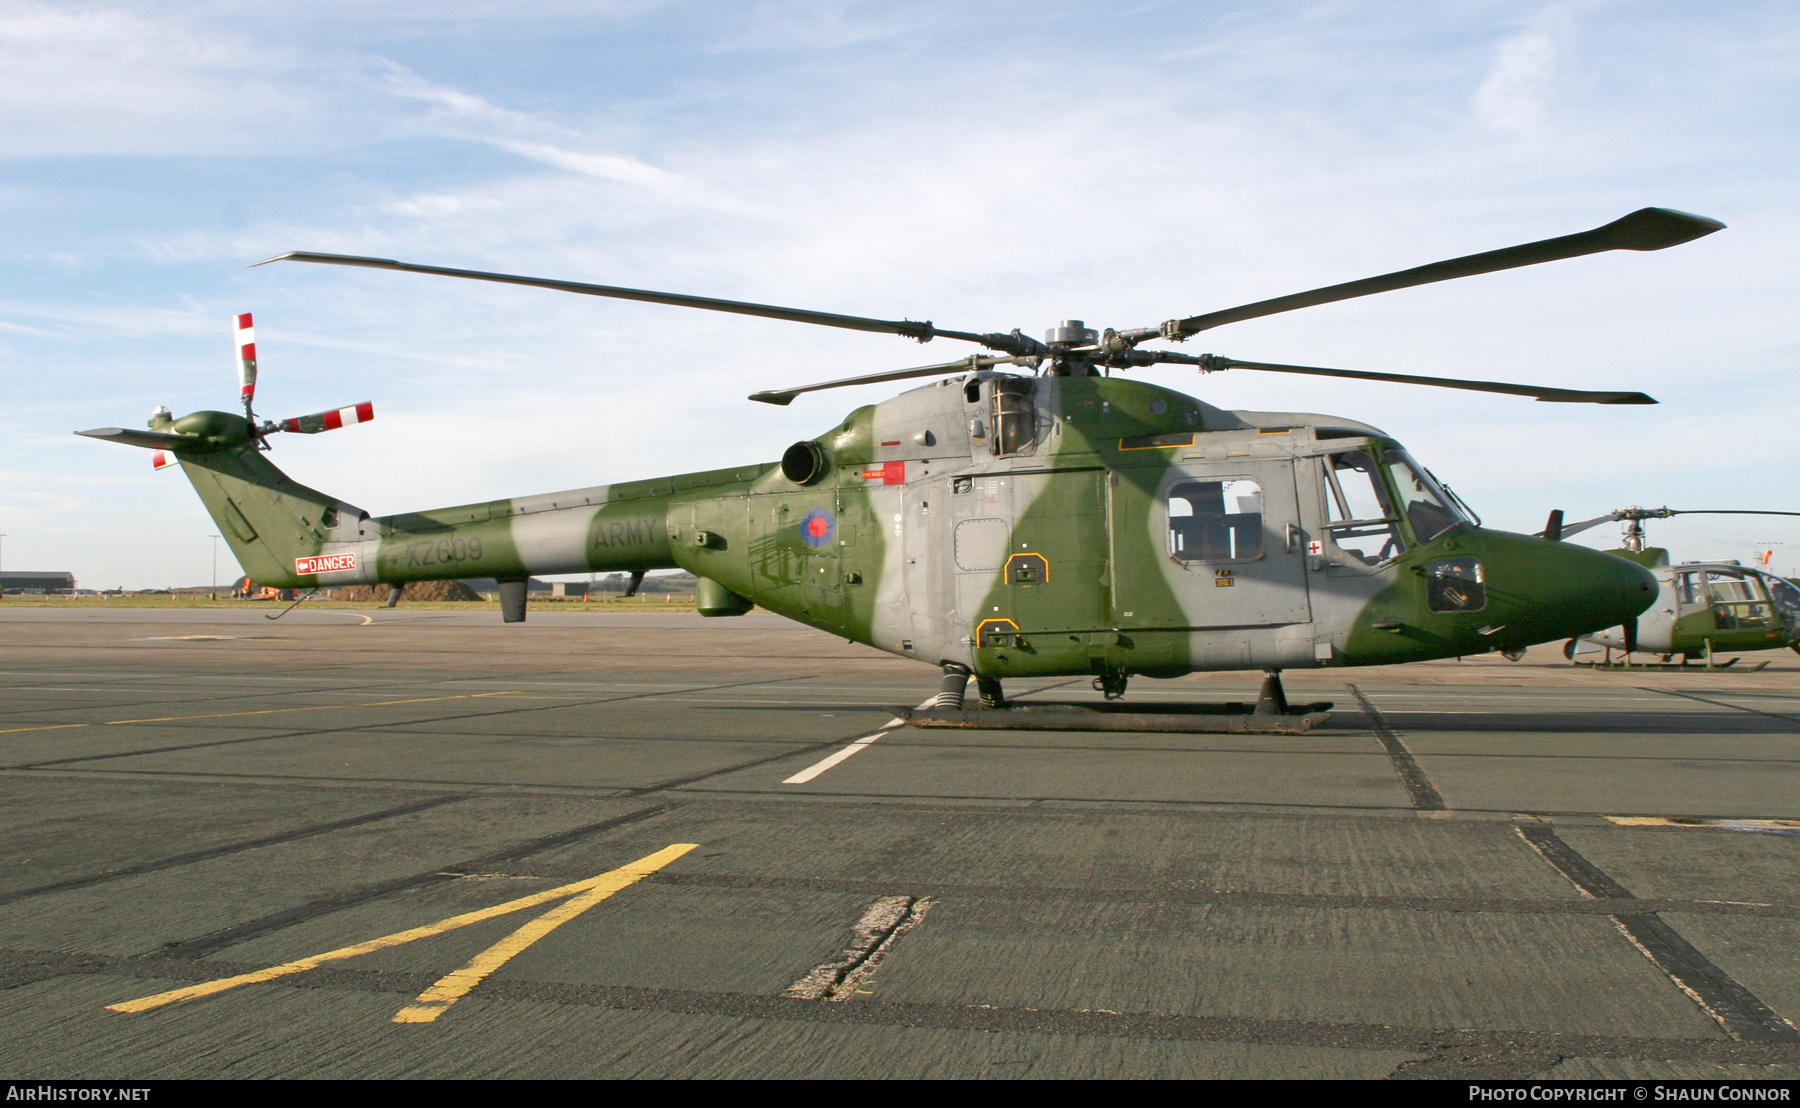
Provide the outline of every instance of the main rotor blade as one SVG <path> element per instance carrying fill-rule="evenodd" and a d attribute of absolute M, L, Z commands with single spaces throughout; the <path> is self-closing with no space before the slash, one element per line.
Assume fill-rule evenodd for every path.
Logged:
<path fill-rule="evenodd" d="M 702 309 L 865 331 L 895 334 L 925 342 L 936 336 L 986 344 L 1006 336 L 985 335 L 938 329 L 929 321 L 893 321 L 697 296 L 415 264 L 386 259 L 297 251 L 272 257 L 253 265 L 285 260 L 413 272 L 551 289 L 588 295 Z"/>
<path fill-rule="evenodd" d="M 784 406 L 800 394 L 828 389 L 947 374 L 978 369 L 999 364 L 1017 364 L 1018 358 L 973 355 L 951 362 L 834 380 L 790 389 L 762 391 L 749 395 L 750 400 Z"/>
<path fill-rule="evenodd" d="M 1562 529 L 1561 534 L 1563 539 L 1604 523 L 1615 522 L 1622 518 L 1618 513 L 1610 513 L 1605 515 L 1577 523 L 1565 525 Z"/>
<path fill-rule="evenodd" d="M 1185 337 L 1221 325 L 1327 303 L 1420 285 L 1619 249 L 1653 251 L 1684 243 L 1722 229 L 1726 225 L 1711 219 L 1669 209 L 1652 207 L 1638 210 L 1612 223 L 1584 232 L 1443 261 L 1418 267 L 1163 323 L 1162 333 L 1166 338 Z"/>
<path fill-rule="evenodd" d="M 1604 523 L 1633 519 L 1660 519 L 1682 514 L 1744 514 L 1800 516 L 1800 512 L 1793 512 L 1770 510 L 1681 510 L 1664 508 L 1654 509 L 1633 508 L 1616 510 L 1616 511 L 1578 523 L 1566 525 L 1561 531 L 1564 537 L 1586 530 Z"/>
<path fill-rule="evenodd" d="M 1538 386 L 1386 373 L 1243 361 L 1209 355 L 1204 357 L 1209 368 L 1234 368 L 1424 385 L 1531 397 L 1540 401 L 1607 404 L 1656 404 L 1656 400 L 1640 392 L 1609 392 L 1574 390 Z"/>

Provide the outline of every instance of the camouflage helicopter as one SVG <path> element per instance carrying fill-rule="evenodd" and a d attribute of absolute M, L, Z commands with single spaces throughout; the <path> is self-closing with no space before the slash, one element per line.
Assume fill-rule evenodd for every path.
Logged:
<path fill-rule="evenodd" d="M 275 423 L 254 414 L 255 345 L 239 336 L 243 414 L 203 410 L 176 419 L 160 408 L 145 431 L 106 428 L 79 433 L 156 450 L 157 465 L 181 466 L 249 576 L 264 585 L 298 587 L 486 576 L 498 579 L 504 620 L 524 620 L 527 576 L 560 573 L 686 569 L 697 576 L 699 614 L 730 617 L 756 606 L 944 671 L 943 692 L 913 722 L 1045 727 L 1005 701 L 1002 681 L 1031 676 L 1088 675 L 1109 701 L 1123 696 L 1131 675 L 1163 679 L 1197 671 L 1266 670 L 1260 702 L 1214 719 L 1199 712 L 1162 730 L 1304 730 L 1330 705 L 1287 706 L 1281 669 L 1385 664 L 1482 653 L 1591 634 L 1632 620 L 1656 598 L 1657 580 L 1643 565 L 1575 545 L 1492 530 L 1381 429 L 1334 415 L 1224 410 L 1167 388 L 1112 376 L 1112 371 L 1163 364 L 1411 383 L 1567 402 L 1651 404 L 1649 396 L 1245 361 L 1142 347 L 1239 321 L 1391 290 L 1612 250 L 1659 250 L 1715 232 L 1720 222 L 1652 207 L 1586 231 L 1134 329 L 1096 330 L 1067 319 L 1037 340 L 1019 331 L 988 333 L 695 296 L 307 252 L 268 258 L 434 274 L 980 346 L 994 353 L 751 395 L 778 405 L 819 389 L 930 377 L 938 380 L 852 412 L 819 436 L 790 445 L 779 461 L 379 517 L 289 479 L 264 453 L 276 432 L 317 433 L 373 416 L 367 404 Z M 971 676 L 984 709 L 962 710 Z M 1058 729 L 1108 724 L 1058 715 Z"/>
<path fill-rule="evenodd" d="M 1627 661 L 1638 650 L 1660 655 L 1665 664 L 1678 654 L 1685 668 L 1692 658 L 1703 658 L 1706 668 L 1720 668 L 1713 659 L 1717 651 L 1742 652 L 1789 647 L 1800 653 L 1800 586 L 1765 569 L 1728 562 L 1687 562 L 1672 566 L 1666 548 L 1646 547 L 1644 521 L 1689 514 L 1800 516 L 1800 512 L 1753 510 L 1688 510 L 1630 507 L 1563 527 L 1561 511 L 1552 513 L 1543 537 L 1557 540 L 1608 522 L 1624 522 L 1623 547 L 1608 552 L 1649 568 L 1659 579 L 1659 598 L 1643 616 L 1613 628 L 1568 640 L 1563 653 L 1572 661 L 1585 643 L 1609 650 L 1624 650 Z"/>

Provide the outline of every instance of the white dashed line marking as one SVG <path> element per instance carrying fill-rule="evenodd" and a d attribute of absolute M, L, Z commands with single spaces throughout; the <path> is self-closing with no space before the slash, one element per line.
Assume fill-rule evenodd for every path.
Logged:
<path fill-rule="evenodd" d="M 857 739 L 813 765 L 782 781 L 783 785 L 794 785 L 807 783 L 846 760 L 875 742 L 894 729 L 905 725 L 905 721 L 896 716 L 875 732 Z M 921 709 L 931 705 L 932 699 L 919 705 Z"/>

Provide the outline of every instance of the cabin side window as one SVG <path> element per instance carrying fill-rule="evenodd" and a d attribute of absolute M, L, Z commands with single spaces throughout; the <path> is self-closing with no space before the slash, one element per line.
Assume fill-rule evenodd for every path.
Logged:
<path fill-rule="evenodd" d="M 1248 478 L 1229 478 L 1220 480 L 1179 482 L 1168 491 L 1167 502 L 1169 528 L 1168 539 L 1170 556 L 1180 562 L 1252 561 L 1263 554 L 1263 493 L 1258 483 Z"/>
<path fill-rule="evenodd" d="M 1379 565 L 1399 556 L 1405 548 L 1381 481 L 1373 454 L 1366 448 L 1329 455 L 1322 459 L 1325 484 L 1324 497 L 1327 507 L 1326 531 L 1337 549 L 1368 566 Z"/>
<path fill-rule="evenodd" d="M 990 379 L 991 395 L 992 451 L 997 456 L 1030 453 L 1035 445 L 1036 427 L 1036 413 L 1034 399 L 1034 381 L 1027 377 L 997 376 Z"/>
<path fill-rule="evenodd" d="M 1773 610 L 1756 584 L 1742 578 L 1709 574 L 1708 591 L 1716 629 L 1725 630 L 1761 630 L 1774 628 L 1776 624 Z"/>

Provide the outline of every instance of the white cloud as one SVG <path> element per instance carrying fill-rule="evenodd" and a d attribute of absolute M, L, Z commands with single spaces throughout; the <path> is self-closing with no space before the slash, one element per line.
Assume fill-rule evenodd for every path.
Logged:
<path fill-rule="evenodd" d="M 754 50 L 787 51 L 836 49 L 866 43 L 907 33 L 924 34 L 932 22 L 927 6 L 916 3 L 907 5 L 875 4 L 853 0 L 761 0 L 730 13 L 732 26 L 706 48 L 713 53 Z"/>
<path fill-rule="evenodd" d="M 1478 122 L 1492 130 L 1518 132 L 1531 131 L 1543 123 L 1554 79 L 1557 45 L 1549 35 L 1533 32 L 1511 38 L 1502 44 L 1492 67 L 1474 97 L 1472 107 Z"/>
<path fill-rule="evenodd" d="M 1573 22 L 1566 8 L 1557 5 L 1538 15 L 1533 27 L 1500 43 L 1493 63 L 1470 103 L 1477 123 L 1490 130 L 1515 133 L 1533 132 L 1544 125 L 1552 98 L 1557 90 L 1557 67 L 1563 43 L 1572 35 Z"/>
<path fill-rule="evenodd" d="M 281 50 L 220 31 L 194 34 L 170 21 L 144 17 L 114 6 L 83 9 L 15 0 L 0 6 L 0 150 L 10 157 L 207 154 L 267 149 L 274 142 L 292 138 L 316 94 L 283 79 L 289 66 Z"/>
<path fill-rule="evenodd" d="M 521 157 L 573 173 L 640 188 L 675 203 L 693 203 L 715 207 L 733 207 L 732 201 L 699 182 L 614 151 L 575 148 L 588 140 L 577 132 L 543 119 L 495 105 L 482 97 L 426 80 L 408 69 L 384 58 L 374 62 L 384 72 L 386 88 L 396 95 L 433 104 L 437 109 L 423 123 L 440 134 L 467 141 L 485 143 Z"/>

